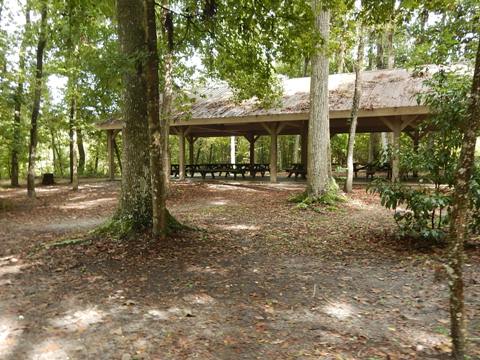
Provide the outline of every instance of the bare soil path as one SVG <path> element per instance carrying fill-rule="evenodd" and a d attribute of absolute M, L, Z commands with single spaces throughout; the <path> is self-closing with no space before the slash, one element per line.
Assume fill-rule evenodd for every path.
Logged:
<path fill-rule="evenodd" d="M 196 228 L 177 234 L 164 243 L 154 243 L 145 234 L 124 242 L 110 239 L 96 239 L 89 243 L 60 247 L 47 247 L 53 243 L 82 236 L 106 220 L 116 208 L 119 182 L 87 182 L 76 194 L 64 186 L 39 189 L 39 199 L 32 203 L 25 199 L 25 190 L 0 189 L 0 359 L 380 359 L 447 359 L 449 351 L 447 286 L 444 280 L 435 278 L 435 270 L 444 255 L 442 250 L 421 251 L 399 241 L 391 235 L 395 226 L 391 214 L 380 206 L 376 197 L 357 188 L 347 202 L 334 209 L 300 210 L 286 200 L 303 188 L 292 183 L 271 186 L 266 183 L 219 182 L 174 183 L 169 209 L 182 222 Z M 466 279 L 471 359 L 480 359 L 480 254 L 478 250 L 469 250 L 466 270 Z"/>

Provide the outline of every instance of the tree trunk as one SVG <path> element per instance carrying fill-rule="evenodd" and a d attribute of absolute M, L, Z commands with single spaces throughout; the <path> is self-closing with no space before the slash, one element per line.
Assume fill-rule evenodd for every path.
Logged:
<path fill-rule="evenodd" d="M 469 198 L 469 185 L 475 164 L 475 149 L 478 131 L 480 130 L 480 45 L 479 43 L 477 51 L 473 83 L 472 87 L 470 108 L 468 120 L 463 129 L 463 139 L 461 151 L 457 167 L 453 197 L 449 238 L 450 242 L 449 249 L 449 260 L 448 267 L 450 294 L 451 333 L 453 348 L 452 354 L 454 359 L 461 360 L 465 359 L 465 346 L 466 330 L 465 321 L 464 298 L 463 266 L 464 262 L 464 242 L 467 234 L 468 226 L 468 211 L 470 203 Z"/>
<path fill-rule="evenodd" d="M 50 129 L 50 133 L 52 152 L 52 163 L 53 173 L 57 172 L 56 171 L 57 166 L 56 149 L 56 143 L 55 138 L 54 131 L 51 127 Z"/>
<path fill-rule="evenodd" d="M 327 191 L 331 181 L 330 150 L 329 111 L 328 104 L 328 85 L 329 65 L 328 52 L 330 11 L 322 7 L 322 2 L 319 0 L 312 0 L 312 8 L 315 18 L 315 30 L 318 31 L 323 40 L 323 46 L 318 45 L 316 50 L 312 58 L 312 66 L 311 87 L 310 91 L 311 103 L 310 115 L 308 133 L 308 142 L 307 195 L 313 198 L 317 198 Z"/>
<path fill-rule="evenodd" d="M 79 127 L 77 130 L 77 140 L 79 158 L 78 159 L 78 174 L 83 175 L 85 171 L 85 165 L 86 157 L 83 139 L 83 135 L 82 131 Z"/>
<path fill-rule="evenodd" d="M 383 40 L 383 36 L 382 32 L 377 33 L 376 52 L 376 68 L 379 69 L 384 69 L 385 67 L 384 53 Z"/>
<path fill-rule="evenodd" d="M 163 148 L 164 164 L 165 167 L 164 172 L 165 180 L 164 178 L 165 193 L 168 193 L 168 191 L 170 180 L 170 155 L 169 142 L 170 130 L 169 128 L 172 109 L 173 89 L 173 36 L 173 26 L 172 13 L 168 10 L 169 0 L 163 0 L 163 29 L 162 33 L 163 39 L 163 46 L 167 49 L 163 61 L 164 66 L 163 71 L 164 76 L 161 106 L 161 117 L 160 117 L 162 136 L 165 139 L 163 143 L 164 149 Z"/>
<path fill-rule="evenodd" d="M 20 47 L 18 77 L 18 83 L 14 98 L 14 111 L 13 134 L 11 161 L 11 186 L 15 187 L 19 186 L 19 162 L 18 157 L 20 152 L 21 142 L 21 110 L 23 103 L 26 56 L 26 50 L 28 34 L 27 33 L 30 28 L 30 4 L 27 0 L 25 17 L 26 21 L 22 42 Z"/>
<path fill-rule="evenodd" d="M 70 157 L 71 162 L 70 167 L 71 172 L 70 177 L 71 178 L 72 190 L 77 191 L 79 186 L 78 171 L 78 164 L 77 141 L 77 132 L 76 128 L 77 124 L 77 107 L 76 96 L 75 94 L 76 90 L 72 88 L 71 93 L 72 97 L 71 101 L 70 114 L 70 148 L 71 152 Z M 74 84 L 70 86 L 75 86 Z"/>
<path fill-rule="evenodd" d="M 123 132 L 123 169 L 120 201 L 116 216 L 119 220 L 128 219 L 133 230 L 150 226 L 152 219 L 152 206 L 149 149 L 149 137 L 146 94 L 147 90 L 142 59 L 145 48 L 144 11 L 143 0 L 117 0 L 116 6 L 118 23 L 118 32 L 122 55 L 129 60 L 129 66 L 124 69 L 123 76 L 124 96 L 122 109 L 125 126 Z"/>
<path fill-rule="evenodd" d="M 36 54 L 36 63 L 35 86 L 31 118 L 30 138 L 28 164 L 27 187 L 27 193 L 30 198 L 36 198 L 35 185 L 35 171 L 38 136 L 37 122 L 40 110 L 42 90 L 43 74 L 43 61 L 46 44 L 47 18 L 47 1 L 43 0 L 41 6 L 41 19 L 40 30 Z"/>
<path fill-rule="evenodd" d="M 73 182 L 73 176 L 74 172 L 73 165 L 73 156 L 74 150 L 73 145 L 74 141 L 73 136 L 74 138 L 73 123 L 69 114 L 69 177 L 71 185 Z"/>
<path fill-rule="evenodd" d="M 341 41 L 338 56 L 338 64 L 337 73 L 344 73 L 345 69 L 345 56 L 346 46 L 345 41 Z"/>
<path fill-rule="evenodd" d="M 146 65 L 147 103 L 148 123 L 150 142 L 150 165 L 152 192 L 152 231 L 154 236 L 164 239 L 167 231 L 166 212 L 166 193 L 164 169 L 164 158 L 163 154 L 165 150 L 165 132 L 162 126 L 165 127 L 165 122 L 161 123 L 159 103 L 160 98 L 159 91 L 159 80 L 158 71 L 159 65 L 157 43 L 155 6 L 155 0 L 144 0 L 145 20 L 145 34 L 147 49 Z"/>
<path fill-rule="evenodd" d="M 62 177 L 64 176 L 64 172 L 63 171 L 64 165 L 62 153 L 58 145 L 55 148 L 55 150 L 57 154 L 58 164 L 61 178 Z"/>
<path fill-rule="evenodd" d="M 348 139 L 347 162 L 347 178 L 345 186 L 345 192 L 352 192 L 354 171 L 353 162 L 355 140 L 359 106 L 361 97 L 361 89 L 364 53 L 364 42 L 363 25 L 360 23 L 358 30 L 358 49 L 357 62 L 355 66 L 355 77 L 356 75 L 351 117 L 350 130 Z"/>
<path fill-rule="evenodd" d="M 395 3 L 396 2 L 392 1 L 391 17 L 389 23 L 387 24 L 386 41 L 386 45 L 387 59 L 386 68 L 389 69 L 393 69 L 394 67 L 395 56 L 394 51 L 394 47 L 393 40 L 394 42 L 395 24 Z"/>
<path fill-rule="evenodd" d="M 116 140 L 114 139 L 116 138 L 115 135 L 112 139 L 113 147 L 117 161 L 120 172 L 120 175 L 122 172 L 122 167 L 121 154 Z"/>

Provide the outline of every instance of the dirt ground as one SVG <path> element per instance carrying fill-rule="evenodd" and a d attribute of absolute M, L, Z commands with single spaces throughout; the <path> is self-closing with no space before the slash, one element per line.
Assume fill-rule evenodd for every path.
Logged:
<path fill-rule="evenodd" d="M 448 291 L 446 283 L 435 271 L 444 256 L 443 250 L 418 249 L 393 237 L 394 224 L 391 213 L 380 206 L 377 197 L 366 193 L 364 188 L 357 188 L 345 204 L 316 211 L 298 209 L 286 199 L 303 188 L 301 184 L 289 183 L 275 185 L 241 182 L 212 182 L 174 183 L 169 208 L 181 222 L 192 227 L 162 243 L 151 241 L 144 234 L 127 242 L 101 238 L 77 245 L 50 246 L 58 242 L 81 238 L 108 218 L 114 211 L 119 190 L 119 182 L 90 181 L 82 184 L 80 191 L 72 193 L 66 185 L 39 188 L 37 201 L 27 201 L 24 189 L 0 189 L 0 359 L 368 359 L 446 359 L 450 350 L 448 336 Z M 469 249 L 466 269 L 466 293 L 471 359 L 480 359 L 480 251 Z"/>

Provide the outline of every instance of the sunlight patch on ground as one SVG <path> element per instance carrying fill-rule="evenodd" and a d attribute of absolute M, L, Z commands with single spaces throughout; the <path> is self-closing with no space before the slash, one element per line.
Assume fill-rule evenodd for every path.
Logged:
<path fill-rule="evenodd" d="M 255 225 L 237 224 L 233 225 L 218 225 L 217 227 L 225 230 L 238 231 L 246 230 L 255 231 L 260 229 L 260 227 Z"/>
<path fill-rule="evenodd" d="M 200 294 L 190 294 L 183 297 L 183 300 L 189 303 L 197 305 L 209 305 L 215 303 L 216 301 L 214 298 L 207 294 L 203 293 L 198 293 Z"/>
<path fill-rule="evenodd" d="M 108 197 L 106 198 L 101 198 L 93 200 L 83 201 L 75 203 L 70 203 L 59 206 L 60 209 L 70 210 L 75 209 L 81 210 L 83 209 L 87 209 L 102 204 L 112 202 L 118 200 L 114 197 Z"/>
<path fill-rule="evenodd" d="M 207 188 L 214 190 L 226 191 L 247 192 L 257 192 L 258 190 L 242 186 L 238 186 L 242 184 L 232 182 L 231 185 L 217 184 L 209 184 L 208 183 Z"/>
<path fill-rule="evenodd" d="M 15 264 L 17 265 L 6 265 L 0 266 L 0 277 L 6 275 L 18 274 L 19 273 L 23 270 L 22 269 L 26 267 L 25 265 Z"/>
<path fill-rule="evenodd" d="M 63 189 L 62 188 L 56 187 L 38 187 L 37 186 L 36 191 L 39 195 L 46 193 L 52 193 L 59 192 Z"/>
<path fill-rule="evenodd" d="M 324 306 L 323 310 L 326 314 L 339 320 L 345 320 L 355 315 L 356 312 L 354 308 L 350 305 L 346 303 L 338 302 L 333 302 L 335 303 L 330 303 Z"/>
<path fill-rule="evenodd" d="M 51 322 L 53 326 L 65 328 L 70 331 L 83 331 L 89 326 L 93 324 L 101 322 L 104 316 L 103 312 L 96 309 L 96 307 L 91 307 L 86 309 L 68 313 L 63 317 L 52 320 Z"/>
<path fill-rule="evenodd" d="M 221 206 L 226 205 L 230 203 L 230 201 L 225 199 L 215 199 L 209 202 L 210 205 L 218 206 Z"/>
<path fill-rule="evenodd" d="M 0 318 L 0 358 L 7 358 L 8 355 L 10 355 L 13 349 L 17 345 L 19 336 L 23 333 L 23 329 L 19 326 L 18 322 L 12 319 L 4 318 Z"/>
<path fill-rule="evenodd" d="M 371 205 L 367 204 L 361 200 L 357 199 L 349 199 L 348 204 L 352 207 L 359 210 L 370 210 L 377 209 L 378 207 L 378 205 Z"/>
<path fill-rule="evenodd" d="M 216 268 L 208 266 L 202 267 L 195 265 L 191 265 L 193 266 L 189 266 L 186 270 L 188 272 L 194 272 L 210 274 L 216 274 L 224 276 L 226 276 L 228 272 L 226 269 L 220 268 Z"/>
<path fill-rule="evenodd" d="M 153 318 L 156 320 L 167 320 L 170 318 L 171 314 L 167 311 L 155 309 L 152 309 L 148 311 L 147 312 L 144 316 Z"/>
<path fill-rule="evenodd" d="M 28 358 L 32 360 L 62 360 L 71 358 L 65 350 L 61 343 L 52 339 L 48 339 L 35 346 L 31 352 L 30 356 Z"/>
<path fill-rule="evenodd" d="M 409 339 L 411 343 L 431 348 L 443 348 L 448 351 L 450 346 L 450 341 L 448 336 L 425 331 L 421 330 L 413 329 L 414 330 L 409 330 L 407 336 L 411 339 Z"/>

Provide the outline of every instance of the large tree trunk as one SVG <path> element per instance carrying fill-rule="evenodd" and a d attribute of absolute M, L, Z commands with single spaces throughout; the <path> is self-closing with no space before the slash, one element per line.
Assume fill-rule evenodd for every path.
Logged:
<path fill-rule="evenodd" d="M 152 229 L 153 235 L 160 238 L 164 238 L 167 230 L 166 215 L 166 195 L 164 168 L 164 160 L 163 153 L 165 149 L 165 134 L 161 127 L 159 101 L 159 80 L 158 71 L 159 65 L 158 56 L 156 26 L 155 11 L 155 0 L 144 0 L 145 20 L 145 29 L 147 49 L 146 65 L 146 69 L 148 112 L 148 124 L 150 140 L 150 163 L 152 194 Z"/>
<path fill-rule="evenodd" d="M 30 4 L 27 0 L 25 17 L 26 21 L 22 42 L 20 47 L 18 77 L 18 83 L 14 99 L 14 112 L 13 133 L 13 137 L 11 159 L 11 186 L 15 187 L 19 186 L 19 160 L 18 160 L 21 144 L 21 111 L 23 103 L 26 57 L 26 50 L 28 34 L 30 27 Z"/>
<path fill-rule="evenodd" d="M 129 66 L 124 69 L 123 80 L 124 91 L 123 112 L 123 117 L 125 124 L 123 131 L 123 169 L 120 201 L 116 216 L 119 220 L 128 219 L 132 229 L 143 228 L 151 224 L 152 216 L 152 210 L 149 150 L 149 137 L 147 113 L 147 88 L 142 60 L 145 47 L 144 14 L 144 7 L 143 0 L 117 0 L 118 31 L 122 54 L 128 61 Z"/>
<path fill-rule="evenodd" d="M 358 49 L 357 62 L 355 66 L 355 73 L 356 77 L 351 115 L 350 131 L 349 133 L 347 155 L 347 179 L 345 185 L 345 192 L 352 192 L 354 170 L 353 161 L 355 141 L 356 131 L 361 94 L 361 87 L 363 66 L 364 54 L 364 42 L 363 25 L 360 23 L 358 31 Z"/>
<path fill-rule="evenodd" d="M 329 65 L 328 50 L 330 19 L 330 11 L 322 6 L 322 1 L 318 0 L 312 0 L 312 8 L 315 18 L 315 30 L 318 31 L 322 39 L 322 46 L 318 45 L 316 50 L 312 57 L 312 70 L 310 94 L 310 114 L 308 134 L 308 138 L 307 195 L 313 198 L 321 196 L 328 188 L 333 178 L 331 178 L 330 149 L 329 113 L 328 102 L 328 85 Z"/>
<path fill-rule="evenodd" d="M 463 275 L 464 253 L 464 243 L 468 227 L 469 189 L 469 184 L 475 165 L 475 149 L 478 131 L 480 130 L 480 43 L 477 52 L 473 83 L 472 87 L 470 108 L 468 120 L 463 129 L 463 141 L 455 178 L 455 187 L 453 195 L 451 219 L 449 238 L 450 239 L 448 272 L 449 276 L 450 296 L 451 336 L 452 336 L 453 350 L 452 354 L 454 359 L 461 360 L 465 359 L 465 341 L 466 335 L 464 301 L 464 288 Z"/>
<path fill-rule="evenodd" d="M 30 138 L 28 164 L 27 185 L 27 193 L 30 198 L 35 198 L 36 194 L 35 189 L 35 170 L 38 135 L 37 124 L 40 109 L 42 92 L 43 72 L 43 61 L 46 44 L 47 16 L 47 0 L 42 0 L 40 31 L 38 41 L 36 55 L 36 63 L 35 86 L 31 118 Z"/>

